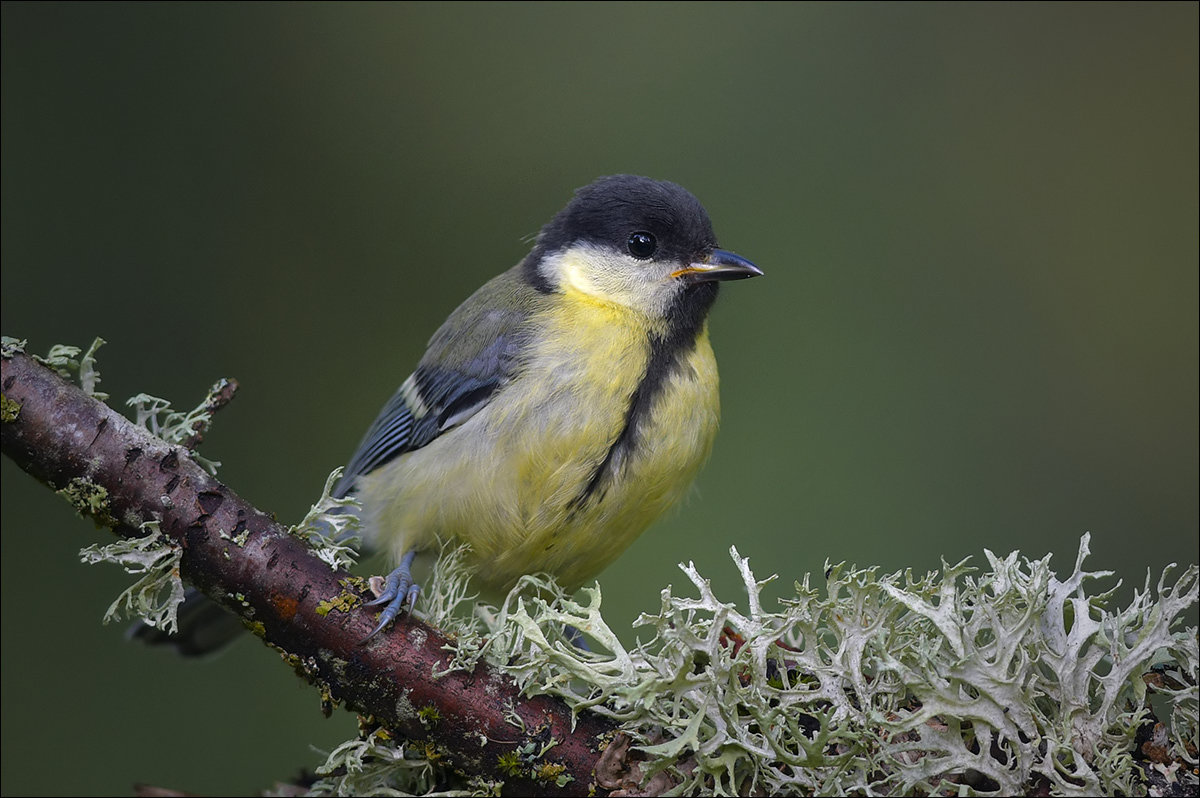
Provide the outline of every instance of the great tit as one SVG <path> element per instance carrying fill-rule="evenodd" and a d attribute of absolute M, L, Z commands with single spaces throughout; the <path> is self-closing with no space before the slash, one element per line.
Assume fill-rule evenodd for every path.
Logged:
<path fill-rule="evenodd" d="M 531 252 L 520 263 L 486 283 L 457 308 L 431 338 L 426 354 L 372 423 L 334 491 L 340 497 L 355 491 L 363 506 L 366 544 L 395 556 L 397 563 L 375 605 L 386 605 L 371 636 L 383 629 L 420 592 L 412 571 L 416 555 L 437 553 L 441 541 L 469 543 L 476 580 L 495 597 L 525 574 L 547 571 L 572 592 L 601 571 L 686 491 L 710 453 L 719 418 L 718 373 L 707 330 L 707 317 L 721 282 L 762 275 L 749 260 L 719 248 L 706 211 L 693 195 L 674 183 L 618 174 L 586 185 L 541 231 Z M 186 655 L 204 654 L 225 644 L 242 627 L 231 614 L 194 592 L 180 611 L 180 633 L 169 637 L 144 625 L 131 633 L 151 644 L 170 644 Z"/>
<path fill-rule="evenodd" d="M 719 248 L 707 212 L 693 195 L 675 183 L 628 175 L 604 177 L 578 190 L 571 201 L 542 228 L 530 253 L 520 263 L 486 283 L 453 312 L 431 339 L 425 355 L 367 431 L 334 493 L 355 492 L 362 502 L 366 543 L 391 553 L 398 563 L 374 605 L 386 605 L 372 635 L 384 628 L 419 592 L 411 569 L 417 554 L 437 552 L 440 542 L 467 542 L 478 582 L 494 595 L 508 591 L 523 574 L 548 571 L 570 592 L 600 572 L 685 493 L 711 451 L 719 416 L 718 375 L 706 325 L 720 282 L 759 276 L 763 272 L 743 257 Z"/>

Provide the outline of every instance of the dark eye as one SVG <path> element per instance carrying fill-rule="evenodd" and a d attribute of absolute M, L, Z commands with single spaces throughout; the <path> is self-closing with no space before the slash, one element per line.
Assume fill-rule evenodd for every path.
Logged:
<path fill-rule="evenodd" d="M 657 240 L 650 232 L 639 231 L 631 234 L 627 241 L 627 247 L 630 254 L 634 257 L 640 259 L 648 259 L 652 257 L 657 249 Z"/>

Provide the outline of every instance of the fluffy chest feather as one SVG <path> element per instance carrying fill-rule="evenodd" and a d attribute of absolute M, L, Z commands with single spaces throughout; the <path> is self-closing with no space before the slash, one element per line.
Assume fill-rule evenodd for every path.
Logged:
<path fill-rule="evenodd" d="M 386 540 L 397 554 L 409 549 L 430 547 L 437 538 L 468 541 L 481 564 L 480 579 L 493 587 L 505 588 L 523 573 L 552 570 L 567 587 L 577 586 L 603 569 L 657 517 L 684 494 L 711 449 L 719 412 L 715 361 L 705 331 L 663 363 L 654 350 L 659 333 L 631 311 L 570 292 L 534 320 L 538 328 L 511 381 L 473 418 L 422 448 L 404 455 L 365 480 L 362 491 L 370 527 L 387 524 Z"/>

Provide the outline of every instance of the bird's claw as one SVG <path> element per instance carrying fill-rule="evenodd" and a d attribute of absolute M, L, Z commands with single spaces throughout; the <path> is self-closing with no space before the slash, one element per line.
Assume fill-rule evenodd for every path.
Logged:
<path fill-rule="evenodd" d="M 359 644 L 366 643 L 396 619 L 407 604 L 410 610 L 414 607 L 421 587 L 413 581 L 410 568 L 415 552 L 408 552 L 402 559 L 400 565 L 387 576 L 383 589 L 377 597 L 363 606 L 369 607 L 385 605 L 374 628 Z"/>

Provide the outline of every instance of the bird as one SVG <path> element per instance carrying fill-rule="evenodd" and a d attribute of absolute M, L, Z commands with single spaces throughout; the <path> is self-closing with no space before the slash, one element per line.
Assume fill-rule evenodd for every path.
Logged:
<path fill-rule="evenodd" d="M 708 332 L 708 318 L 721 283 L 764 274 L 751 260 L 719 247 L 707 212 L 695 196 L 676 183 L 620 173 L 578 188 L 566 206 L 541 228 L 528 255 L 471 294 L 434 333 L 421 360 L 371 423 L 332 491 L 339 499 L 354 494 L 360 503 L 365 548 L 389 554 L 395 564 L 371 606 L 383 607 L 366 643 L 416 603 L 421 589 L 413 565 L 437 556 L 443 543 L 466 543 L 473 581 L 490 597 L 503 596 L 524 574 L 548 573 L 571 593 L 605 569 L 660 516 L 683 498 L 711 451 L 719 420 L 718 371 Z M 194 590 L 179 611 L 179 633 L 170 636 L 142 624 L 129 634 L 150 644 L 168 644 L 186 656 L 201 656 L 224 646 L 242 627 L 232 615 Z"/>
<path fill-rule="evenodd" d="M 542 229 L 522 261 L 487 282 L 454 310 L 431 338 L 424 356 L 371 424 L 333 492 L 340 497 L 353 493 L 360 500 L 367 547 L 389 553 L 396 564 L 371 606 L 383 606 L 371 638 L 416 602 L 421 588 L 412 571 L 415 559 L 435 556 L 443 542 L 466 543 L 473 577 L 489 595 L 503 595 L 524 575 L 543 571 L 571 593 L 603 571 L 652 523 L 684 496 L 712 450 L 719 419 L 718 373 L 707 322 L 721 282 L 762 276 L 752 261 L 718 246 L 709 216 L 695 195 L 673 182 L 623 174 L 600 178 L 582 188 Z"/>

